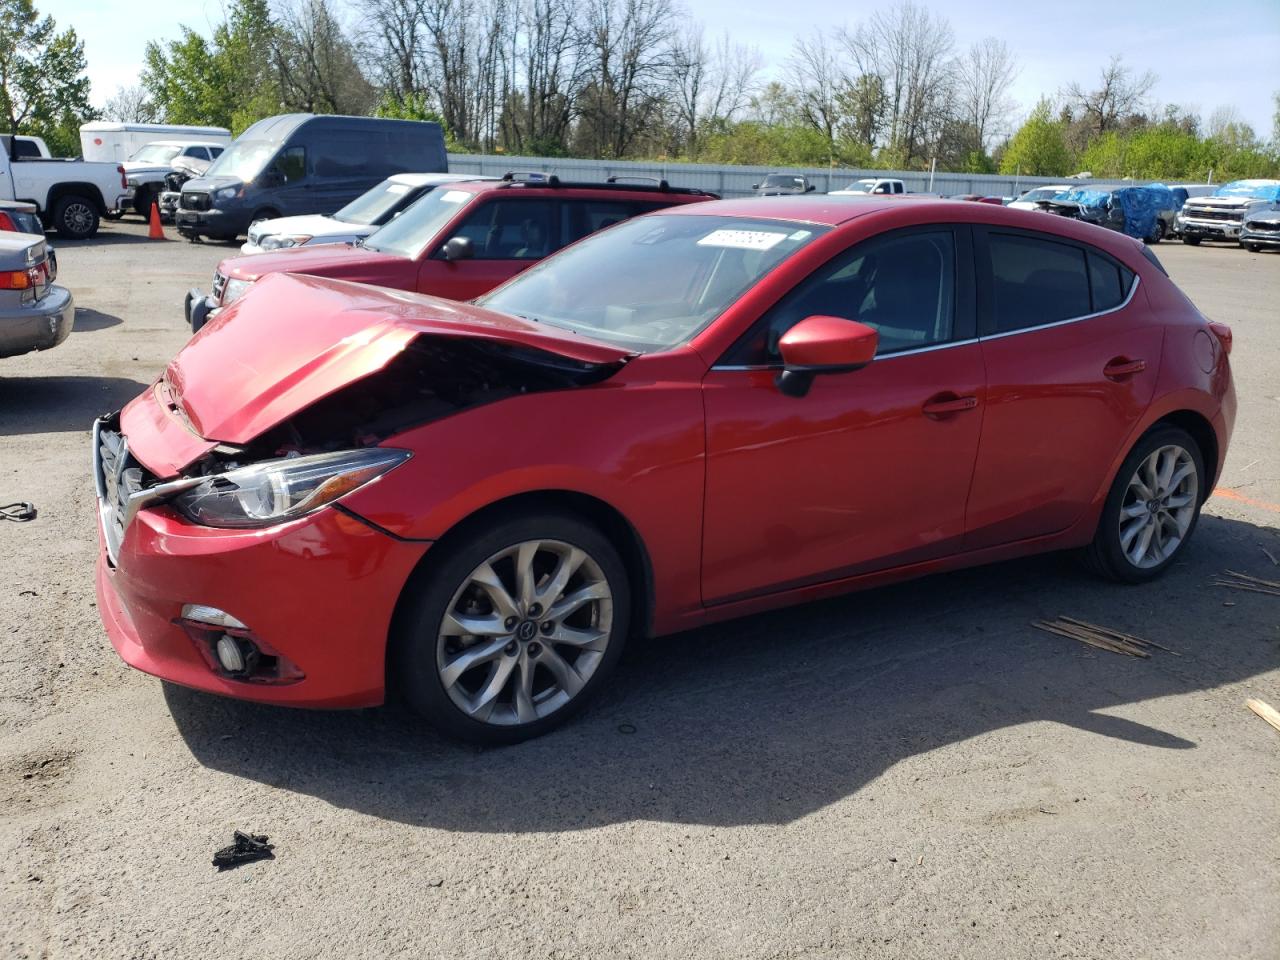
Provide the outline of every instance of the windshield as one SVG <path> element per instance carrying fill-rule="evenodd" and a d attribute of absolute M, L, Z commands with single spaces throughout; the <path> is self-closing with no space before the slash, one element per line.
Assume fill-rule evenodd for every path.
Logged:
<path fill-rule="evenodd" d="M 1040 201 L 1054 199 L 1066 192 L 1057 188 L 1040 188 L 1026 192 L 1020 199 L 1023 201 Z"/>
<path fill-rule="evenodd" d="M 847 192 L 870 193 L 876 183 L 876 180 L 864 179 L 849 184 L 843 189 Z"/>
<path fill-rule="evenodd" d="M 250 181 L 261 172 L 278 151 L 279 144 L 271 141 L 249 140 L 237 140 L 220 155 L 210 166 L 206 173 L 208 177 L 221 176 L 233 177 L 244 182 Z"/>
<path fill-rule="evenodd" d="M 1218 197 L 1234 197 L 1270 200 L 1280 200 L 1280 182 L 1269 180 L 1241 180 L 1229 183 L 1219 188 L 1214 195 Z"/>
<path fill-rule="evenodd" d="M 762 183 L 762 187 L 794 187 L 799 188 L 803 186 L 804 182 L 803 177 L 780 175 L 770 175 L 765 177 Z"/>
<path fill-rule="evenodd" d="M 624 222 L 575 245 L 541 263 L 476 302 L 484 307 L 559 327 L 642 352 L 662 350 L 686 342 L 715 319 L 770 270 L 828 229 L 814 224 L 723 216 L 683 215 L 651 215 Z"/>
<path fill-rule="evenodd" d="M 361 194 L 332 216 L 334 220 L 340 220 L 344 223 L 356 223 L 366 227 L 383 222 L 412 199 L 422 187 L 412 187 L 405 183 L 397 183 L 393 180 L 385 180 L 366 193 Z"/>
<path fill-rule="evenodd" d="M 402 214 L 372 234 L 364 244 L 366 248 L 416 259 L 436 237 L 438 233 L 476 194 L 459 190 L 432 190 L 405 210 Z"/>
<path fill-rule="evenodd" d="M 131 157 L 131 161 L 155 163 L 169 163 L 183 148 L 179 145 L 170 145 L 154 143 L 142 147 Z"/>

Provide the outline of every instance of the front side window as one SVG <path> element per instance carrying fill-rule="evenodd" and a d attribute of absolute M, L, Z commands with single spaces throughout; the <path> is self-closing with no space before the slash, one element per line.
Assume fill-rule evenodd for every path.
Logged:
<path fill-rule="evenodd" d="M 830 228 L 802 222 L 705 215 L 656 214 L 623 222 L 590 238 L 535 266 L 476 302 L 485 307 L 576 332 L 593 339 L 617 343 L 640 352 L 659 351 L 686 342 L 711 323 L 770 271 Z"/>
<path fill-rule="evenodd" d="M 505 199 L 481 205 L 452 233 L 452 237 L 465 237 L 471 240 L 475 259 L 496 260 L 532 260 L 544 258 L 555 249 L 552 231 L 552 201 Z"/>
<path fill-rule="evenodd" d="M 302 180 L 306 172 L 306 155 L 305 148 L 301 146 L 295 146 L 284 150 L 276 160 L 275 166 L 286 183 Z"/>
<path fill-rule="evenodd" d="M 776 346 L 782 335 L 802 320 L 814 315 L 832 316 L 860 322 L 878 330 L 878 356 L 943 343 L 952 339 L 955 321 L 955 242 L 949 229 L 870 239 L 839 255 L 814 272 L 771 308 L 725 356 L 723 363 L 735 365 L 779 364 L 782 358 Z"/>

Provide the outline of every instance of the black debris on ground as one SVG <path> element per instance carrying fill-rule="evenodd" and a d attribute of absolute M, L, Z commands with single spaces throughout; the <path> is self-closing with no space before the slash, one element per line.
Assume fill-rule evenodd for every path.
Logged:
<path fill-rule="evenodd" d="M 234 868 L 242 864 L 264 859 L 274 859 L 274 845 L 268 843 L 269 836 L 249 834 L 236 830 L 234 834 L 234 843 L 215 852 L 212 863 L 221 871 Z"/>

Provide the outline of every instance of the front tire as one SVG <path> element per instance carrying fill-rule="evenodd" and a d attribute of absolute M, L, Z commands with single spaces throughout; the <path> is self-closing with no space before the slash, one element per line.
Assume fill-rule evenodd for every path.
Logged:
<path fill-rule="evenodd" d="M 411 579 L 394 627 L 390 655 L 391 677 L 411 706 L 443 732 L 458 739 L 488 745 L 516 743 L 548 732 L 578 712 L 604 683 L 619 658 L 627 636 L 630 611 L 630 588 L 625 566 L 613 545 L 597 528 L 569 513 L 550 512 L 502 519 L 468 532 Z"/>
<path fill-rule="evenodd" d="M 1258 244 L 1247 244 L 1247 248 L 1250 252 L 1257 253 L 1262 252 L 1262 246 Z"/>
<path fill-rule="evenodd" d="M 1120 467 L 1107 498 L 1092 544 L 1084 550 L 1086 563 L 1095 572 L 1110 579 L 1130 583 L 1144 582 L 1160 575 L 1182 554 L 1196 527 L 1207 490 L 1203 454 L 1191 434 L 1173 425 L 1158 425 L 1141 438 Z"/>
<path fill-rule="evenodd" d="M 52 222 L 58 234 L 67 239 L 85 239 L 96 234 L 99 227 L 99 216 L 96 205 L 88 198 L 78 195 L 68 195 L 58 200 L 54 208 Z"/>
<path fill-rule="evenodd" d="M 1196 246 L 1200 244 L 1202 238 L 1192 236 L 1182 235 L 1182 242 L 1187 245 Z"/>

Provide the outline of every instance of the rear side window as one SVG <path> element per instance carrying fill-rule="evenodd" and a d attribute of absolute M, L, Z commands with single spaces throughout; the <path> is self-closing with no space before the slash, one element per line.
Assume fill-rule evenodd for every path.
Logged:
<path fill-rule="evenodd" d="M 1087 254 L 1092 297 L 1092 312 L 1096 313 L 1114 309 L 1122 304 L 1127 296 L 1133 281 L 1133 273 L 1109 258 L 1093 252 Z"/>
<path fill-rule="evenodd" d="M 213 159 L 217 159 L 222 153 L 224 148 L 220 147 L 210 147 L 210 153 Z"/>
<path fill-rule="evenodd" d="M 1005 333 L 1088 315 L 1092 312 L 1089 275 L 1084 250 L 1076 246 L 1011 234 L 989 233 L 988 238 L 993 282 L 991 311 L 994 333 Z"/>
<path fill-rule="evenodd" d="M 561 202 L 561 229 L 564 244 L 568 244 L 597 231 L 616 224 L 635 215 L 635 205 L 624 201 L 592 200 L 566 200 Z"/>
<path fill-rule="evenodd" d="M 35 142 L 27 140 L 17 140 L 14 145 L 14 155 L 18 158 L 40 158 L 41 156 L 38 145 Z"/>

